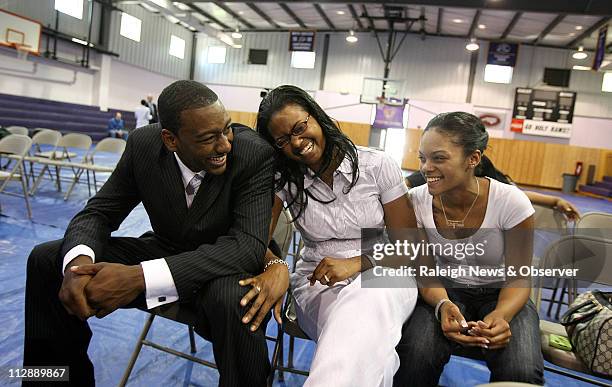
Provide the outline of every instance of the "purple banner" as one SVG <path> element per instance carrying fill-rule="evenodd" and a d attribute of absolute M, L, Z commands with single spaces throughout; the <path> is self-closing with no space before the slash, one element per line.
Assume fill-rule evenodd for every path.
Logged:
<path fill-rule="evenodd" d="M 608 27 L 606 26 L 599 30 L 596 46 L 596 51 L 593 64 L 592 69 L 596 71 L 600 68 L 602 62 L 605 55 L 606 42 L 607 32 Z"/>
<path fill-rule="evenodd" d="M 378 128 L 404 128 L 403 121 L 404 104 L 388 104 L 384 102 L 377 104 L 375 120 L 372 126 Z"/>

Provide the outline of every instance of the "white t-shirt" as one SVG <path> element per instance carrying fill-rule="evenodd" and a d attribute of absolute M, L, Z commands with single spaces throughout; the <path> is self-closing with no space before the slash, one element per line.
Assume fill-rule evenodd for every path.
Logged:
<path fill-rule="evenodd" d="M 476 285 L 482 285 L 497 282 L 504 279 L 497 276 L 478 276 L 470 275 L 470 267 L 477 267 L 485 270 L 489 269 L 504 268 L 504 238 L 503 231 L 511 229 L 535 213 L 528 197 L 516 186 L 505 184 L 493 179 L 487 178 L 490 182 L 489 192 L 485 216 L 479 229 L 471 237 L 459 239 L 447 239 L 441 236 L 436 227 L 433 216 L 432 196 L 429 192 L 426 184 L 410 189 L 409 194 L 416 215 L 418 227 L 426 229 L 429 243 L 438 244 L 446 248 L 436 250 L 434 256 L 438 267 L 447 268 L 458 273 L 463 272 L 468 274 L 453 278 L 445 276 L 450 280 L 463 284 Z M 481 248 L 459 253 L 468 244 Z M 451 250 L 455 254 L 448 254 Z"/>
<path fill-rule="evenodd" d="M 141 105 L 135 109 L 136 127 L 137 128 L 148 125 L 149 124 L 149 120 L 152 118 L 150 109 L 147 107 Z"/>

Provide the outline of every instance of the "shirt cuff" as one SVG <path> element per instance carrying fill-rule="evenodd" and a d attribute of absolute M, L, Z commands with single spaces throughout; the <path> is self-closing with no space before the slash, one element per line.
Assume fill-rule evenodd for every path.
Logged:
<path fill-rule="evenodd" d="M 140 264 L 143 270 L 145 282 L 145 297 L 148 310 L 161 305 L 174 302 L 179 299 L 175 284 L 172 275 L 165 259 L 161 258 L 148 261 L 144 261 Z"/>
<path fill-rule="evenodd" d="M 62 276 L 65 271 L 68 264 L 78 256 L 83 255 L 90 257 L 95 264 L 95 254 L 93 250 L 89 246 L 83 245 L 77 245 L 68 251 L 64 257 L 62 269 Z"/>

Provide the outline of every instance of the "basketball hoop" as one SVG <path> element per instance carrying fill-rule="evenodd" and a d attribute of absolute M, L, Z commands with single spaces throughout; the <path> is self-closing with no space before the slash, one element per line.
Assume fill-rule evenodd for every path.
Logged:
<path fill-rule="evenodd" d="M 14 43 L 16 44 L 13 44 L 17 52 L 17 58 L 22 61 L 27 61 L 27 57 L 30 52 L 29 47 L 31 46 L 27 45 Z"/>

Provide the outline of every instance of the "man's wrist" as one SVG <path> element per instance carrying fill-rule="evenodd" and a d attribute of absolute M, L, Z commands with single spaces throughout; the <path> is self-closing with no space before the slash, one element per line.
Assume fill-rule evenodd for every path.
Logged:
<path fill-rule="evenodd" d="M 64 273 L 65 274 L 70 271 L 70 268 L 74 266 L 78 266 L 93 263 L 93 259 L 91 257 L 84 255 L 79 255 L 69 262 L 66 266 Z"/>

